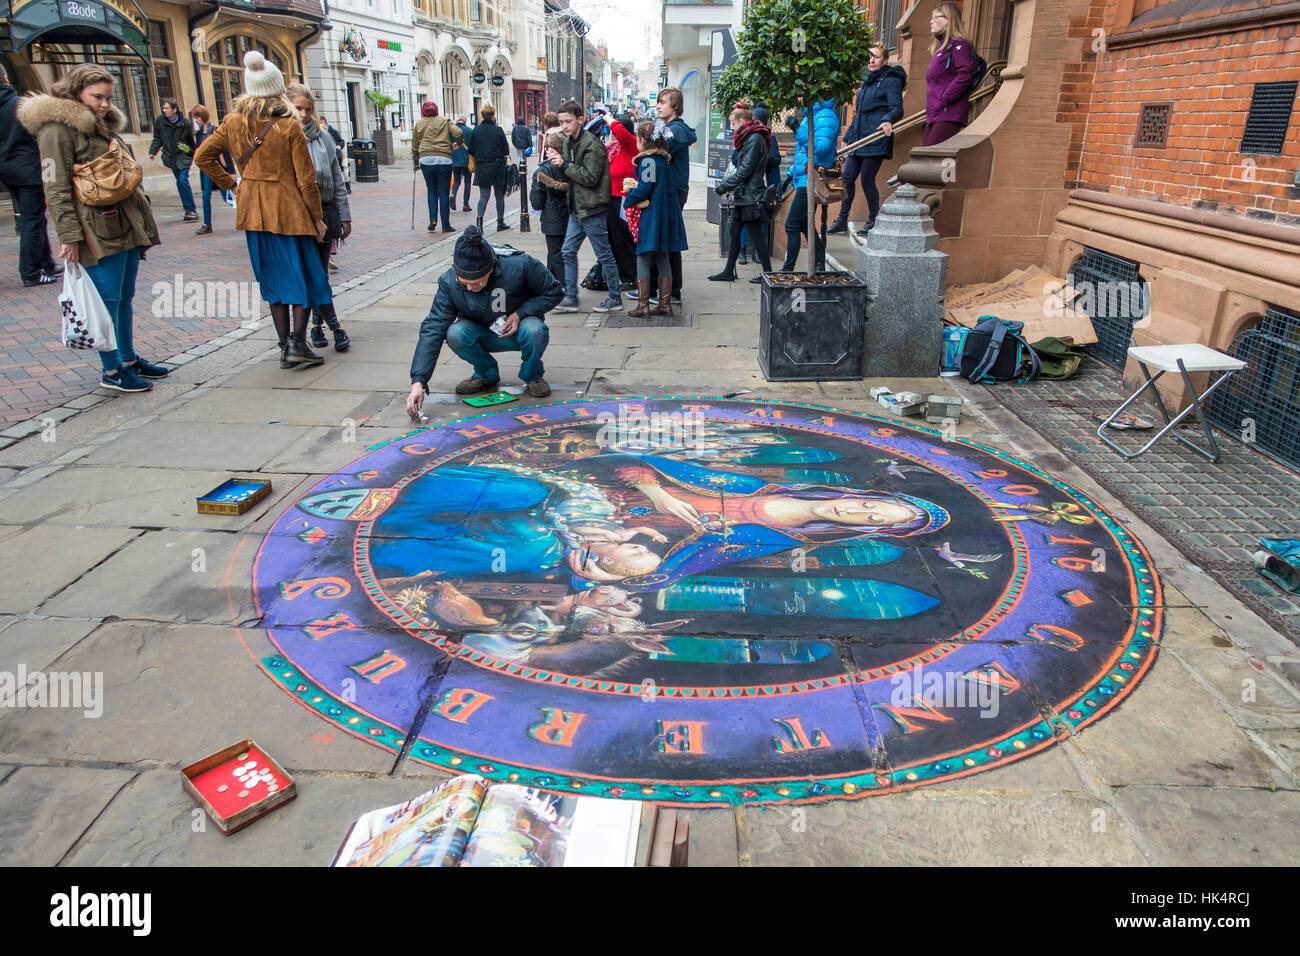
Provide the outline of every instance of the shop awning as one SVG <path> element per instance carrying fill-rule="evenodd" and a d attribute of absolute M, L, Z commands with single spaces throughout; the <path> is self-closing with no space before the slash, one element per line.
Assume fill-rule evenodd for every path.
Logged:
<path fill-rule="evenodd" d="M 13 0 L 7 22 L 10 46 L 13 52 L 19 52 L 34 42 L 98 45 L 102 44 L 125 45 L 147 63 L 150 59 L 147 38 L 143 31 L 146 17 L 133 0 Z"/>

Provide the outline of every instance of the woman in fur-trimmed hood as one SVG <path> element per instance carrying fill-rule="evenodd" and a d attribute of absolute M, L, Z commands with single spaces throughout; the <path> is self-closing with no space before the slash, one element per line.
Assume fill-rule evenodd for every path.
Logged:
<path fill-rule="evenodd" d="M 26 97 L 16 110 L 18 119 L 37 139 L 41 156 L 46 200 L 60 245 L 59 255 L 70 265 L 78 263 L 85 268 L 114 322 L 117 350 L 99 352 L 103 373 L 100 386 L 129 393 L 150 390 L 151 380 L 165 377 L 170 370 L 139 358 L 133 350 L 132 297 L 143 251 L 160 243 L 148 196 L 141 185 L 115 206 L 86 206 L 77 200 L 71 179 L 74 165 L 90 162 L 108 152 L 113 143 L 132 156 L 129 146 L 118 136 L 126 120 L 111 103 L 113 76 L 98 65 L 81 63 L 53 85 L 52 94 Z"/>
<path fill-rule="evenodd" d="M 637 126 L 639 152 L 634 156 L 637 184 L 623 199 L 624 208 L 641 208 L 637 237 L 637 257 L 638 307 L 627 314 L 635 316 L 649 314 L 671 314 L 671 291 L 672 277 L 668 254 L 685 250 L 688 246 L 681 205 L 678 199 L 662 122 L 653 123 L 646 121 Z M 659 304 L 652 311 L 648 307 L 650 293 L 652 264 L 658 271 Z"/>

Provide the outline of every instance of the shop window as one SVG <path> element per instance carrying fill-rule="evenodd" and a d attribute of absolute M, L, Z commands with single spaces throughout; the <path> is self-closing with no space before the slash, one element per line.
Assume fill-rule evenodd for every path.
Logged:
<path fill-rule="evenodd" d="M 171 45 L 167 35 L 167 26 L 164 22 L 150 20 L 149 25 L 149 46 L 153 69 L 153 77 L 157 99 L 170 98 L 177 98 L 174 81 L 174 59 Z M 143 73 L 147 72 L 141 67 L 132 70 L 138 69 Z"/>
<path fill-rule="evenodd" d="M 170 86 L 163 92 L 155 86 L 150 71 L 137 57 L 125 55 L 125 47 L 69 45 L 66 49 L 69 62 L 56 65 L 56 76 L 63 76 L 75 63 L 90 62 L 102 66 L 114 78 L 112 102 L 123 114 L 126 120 L 124 130 L 133 133 L 151 133 L 155 117 L 160 113 L 159 96 L 171 95 Z"/>
<path fill-rule="evenodd" d="M 242 63 L 243 55 L 253 49 L 258 50 L 281 71 L 285 72 L 285 59 L 275 50 L 262 41 L 250 35 L 240 34 L 225 37 L 209 46 L 208 55 L 211 72 L 216 113 L 215 121 L 219 123 L 229 111 L 235 99 L 242 94 L 243 67 Z"/>

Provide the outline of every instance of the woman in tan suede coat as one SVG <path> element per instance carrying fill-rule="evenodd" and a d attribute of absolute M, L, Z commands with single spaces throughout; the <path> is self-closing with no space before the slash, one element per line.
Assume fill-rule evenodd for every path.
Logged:
<path fill-rule="evenodd" d="M 292 103 L 286 98 L 283 74 L 256 50 L 244 55 L 246 93 L 237 99 L 219 128 L 204 140 L 193 161 L 220 189 L 236 188 L 236 227 L 244 231 L 253 270 L 260 285 L 262 297 L 269 304 L 280 342 L 282 368 L 300 368 L 324 362 L 306 343 L 306 327 L 312 307 L 331 304 L 333 296 L 315 244 L 323 240 L 326 233 L 315 169 L 306 138 Z M 240 168 L 238 177 L 233 177 L 219 164 L 223 152 L 229 152 Z M 241 164 L 241 160 L 260 135 L 262 141 Z"/>

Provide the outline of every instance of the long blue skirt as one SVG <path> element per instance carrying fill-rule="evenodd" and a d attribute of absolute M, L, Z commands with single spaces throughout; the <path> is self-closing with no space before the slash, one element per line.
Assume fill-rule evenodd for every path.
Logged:
<path fill-rule="evenodd" d="M 265 302 L 307 306 L 325 305 L 332 302 L 332 294 L 326 272 L 313 237 L 302 235 L 287 236 L 261 231 L 246 231 L 245 235 L 252 268 L 261 290 L 261 296 Z"/>

